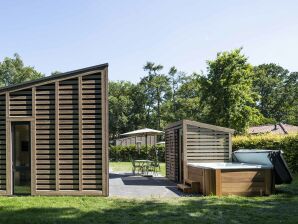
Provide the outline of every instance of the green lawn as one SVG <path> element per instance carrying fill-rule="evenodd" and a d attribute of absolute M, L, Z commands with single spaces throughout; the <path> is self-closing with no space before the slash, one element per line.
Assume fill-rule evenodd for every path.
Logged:
<path fill-rule="evenodd" d="M 237 197 L 233 196 L 227 197 L 199 197 L 167 199 L 128 199 L 118 198 L 86 197 L 0 197 L 0 223 L 7 224 L 29 223 L 33 224 L 38 223 L 64 223 L 68 224 L 85 223 L 169 223 L 248 223 L 256 224 L 259 223 L 297 223 L 298 219 L 298 176 L 296 176 L 294 183 L 290 185 L 285 185 L 278 187 L 278 194 L 267 197 Z"/>
<path fill-rule="evenodd" d="M 132 163 L 130 162 L 110 162 L 109 165 L 112 170 L 117 172 L 118 171 L 127 171 L 131 172 L 132 170 Z M 160 169 L 160 174 L 164 176 L 165 176 L 165 163 L 160 163 L 161 171 Z"/>

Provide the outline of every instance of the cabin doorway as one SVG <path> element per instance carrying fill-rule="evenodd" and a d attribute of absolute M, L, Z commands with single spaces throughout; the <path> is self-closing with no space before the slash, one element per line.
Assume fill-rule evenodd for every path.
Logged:
<path fill-rule="evenodd" d="M 12 122 L 12 157 L 13 161 L 12 165 L 13 177 L 13 195 L 27 195 L 31 194 L 31 159 L 30 126 L 30 122 Z"/>

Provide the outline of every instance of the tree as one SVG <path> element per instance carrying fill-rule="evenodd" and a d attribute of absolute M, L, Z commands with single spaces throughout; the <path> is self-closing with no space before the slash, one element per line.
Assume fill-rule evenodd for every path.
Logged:
<path fill-rule="evenodd" d="M 177 92 L 177 109 L 175 113 L 176 113 L 176 120 L 187 119 L 202 121 L 205 121 L 205 116 L 206 112 L 203 104 L 201 99 L 202 97 L 202 86 L 201 75 L 196 73 L 193 74 L 189 76 L 185 76 L 182 83 Z"/>
<path fill-rule="evenodd" d="M 241 53 L 241 48 L 228 52 L 218 53 L 216 59 L 212 61 L 207 61 L 208 66 L 207 69 L 207 77 L 202 77 L 202 84 L 203 98 L 208 108 L 208 119 L 211 123 L 222 126 L 233 128 L 239 132 L 245 132 L 249 125 L 255 122 L 259 119 L 260 115 L 259 111 L 254 107 L 257 97 L 257 95 L 253 92 L 252 87 L 253 79 L 254 75 L 253 68 L 247 61 L 247 57 Z"/>
<path fill-rule="evenodd" d="M 171 93 L 171 89 L 168 77 L 159 72 L 163 69 L 163 65 L 157 65 L 151 62 L 147 62 L 145 66 L 144 65 L 144 70 L 149 74 L 141 79 L 140 84 L 144 89 L 145 93 L 147 97 L 146 103 L 147 117 L 147 125 L 160 129 L 161 127 L 161 107 L 162 103 L 166 101 L 170 97 Z M 155 124 L 151 122 L 155 120 Z"/>
<path fill-rule="evenodd" d="M 28 66 L 24 66 L 24 64 L 22 60 L 18 54 L 14 54 L 14 58 L 10 58 L 6 57 L 3 61 L 4 62 L 0 62 L 0 87 L 3 86 L 7 86 L 20 83 L 27 81 L 36 79 L 40 78 L 44 76 L 45 75 L 37 71 L 32 67 Z"/>
<path fill-rule="evenodd" d="M 276 122 L 281 122 L 298 123 L 294 121 L 294 113 L 297 112 L 297 85 L 298 87 L 297 78 L 297 73 L 291 73 L 286 69 L 280 66 L 273 63 L 268 64 L 264 64 L 254 67 L 255 72 L 254 89 L 260 96 L 260 98 L 257 103 L 257 107 L 263 115 L 267 118 L 272 119 Z"/>
<path fill-rule="evenodd" d="M 131 92 L 134 85 L 133 83 L 127 82 L 121 81 L 123 82 L 111 82 L 113 81 L 109 82 L 109 118 L 110 130 L 110 134 L 112 138 L 118 137 L 121 133 L 128 131 L 130 119 L 131 111 L 132 106 L 133 108 L 133 102 L 131 98 Z"/>

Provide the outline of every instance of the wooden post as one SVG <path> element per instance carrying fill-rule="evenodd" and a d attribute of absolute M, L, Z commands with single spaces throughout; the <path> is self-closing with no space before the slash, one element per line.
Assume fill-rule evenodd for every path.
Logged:
<path fill-rule="evenodd" d="M 12 167 L 13 163 L 12 158 L 11 141 L 11 122 L 9 121 L 10 109 L 9 110 L 10 104 L 10 99 L 9 92 L 7 92 L 6 95 L 6 194 L 8 195 L 12 195 Z"/>
<path fill-rule="evenodd" d="M 30 137 L 31 135 L 31 195 L 36 195 L 36 87 L 32 87 L 32 116 L 33 120 L 30 122 L 31 130 Z"/>
<path fill-rule="evenodd" d="M 229 160 L 231 163 L 232 159 L 232 135 L 233 134 L 229 133 L 229 142 L 228 140 L 229 144 Z"/>
<path fill-rule="evenodd" d="M 272 192 L 272 174 L 273 170 L 269 169 L 265 169 L 264 172 L 264 183 L 265 195 L 270 195 Z"/>
<path fill-rule="evenodd" d="M 220 169 L 216 169 L 215 172 L 215 194 L 218 196 L 222 196 L 222 184 L 221 175 L 221 171 Z"/>
<path fill-rule="evenodd" d="M 102 74 L 101 85 L 101 98 L 102 109 L 101 107 L 102 113 L 102 192 L 104 196 L 108 196 L 109 194 L 109 142 L 109 131 L 108 122 L 109 118 L 108 113 L 108 71 L 106 67 L 103 72 L 100 74 Z"/>
<path fill-rule="evenodd" d="M 183 141 L 182 148 L 183 146 L 182 152 L 183 150 L 183 177 L 182 179 L 184 183 L 184 180 L 188 178 L 187 161 L 188 163 L 187 158 L 187 150 L 188 152 L 187 145 L 187 124 L 183 119 L 182 126 Z"/>
<path fill-rule="evenodd" d="M 79 117 L 78 115 L 79 123 L 78 121 L 79 125 L 79 191 L 82 191 L 83 189 L 83 164 L 83 137 L 82 118 L 82 76 L 79 76 L 78 79 L 78 109 Z"/>
<path fill-rule="evenodd" d="M 56 180 L 55 178 L 56 186 L 56 191 L 59 191 L 60 186 L 59 188 L 60 183 L 59 178 L 59 81 L 56 81 L 55 84 L 55 162 L 56 176 L 55 174 Z"/>

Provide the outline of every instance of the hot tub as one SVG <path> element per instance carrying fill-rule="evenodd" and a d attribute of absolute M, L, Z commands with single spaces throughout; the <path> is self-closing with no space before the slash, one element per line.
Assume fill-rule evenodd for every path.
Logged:
<path fill-rule="evenodd" d="M 245 163 L 219 162 L 217 163 L 214 163 L 188 163 L 187 167 L 187 171 L 188 175 L 187 179 L 199 183 L 199 191 L 204 195 L 242 195 L 246 196 L 263 195 L 269 195 L 273 192 L 274 188 L 273 165 L 260 165 Z"/>

